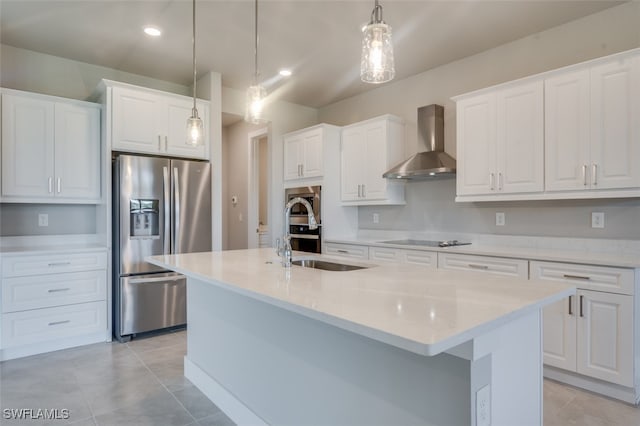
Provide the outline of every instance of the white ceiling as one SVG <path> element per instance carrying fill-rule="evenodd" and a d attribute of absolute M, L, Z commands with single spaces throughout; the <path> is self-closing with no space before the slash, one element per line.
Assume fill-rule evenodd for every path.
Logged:
<path fill-rule="evenodd" d="M 4 44 L 187 85 L 191 82 L 191 0 L 44 0 L 0 0 L 0 40 Z M 259 0 L 259 66 L 263 82 L 279 99 L 313 107 L 320 107 L 376 87 L 359 81 L 361 26 L 369 20 L 374 0 Z M 397 80 L 616 5 L 621 1 L 570 0 L 566 1 L 538 0 L 511 0 L 505 1 L 471 0 L 462 1 L 448 0 L 432 1 L 380 0 L 386 22 L 393 27 Z M 224 86 L 244 90 L 251 82 L 253 71 L 253 0 L 197 0 L 197 52 L 198 72 L 213 70 L 221 73 Z M 160 39 L 152 39 L 142 33 L 142 26 L 153 23 L 164 31 Z M 291 68 L 295 76 L 285 79 L 276 75 L 281 66 Z"/>

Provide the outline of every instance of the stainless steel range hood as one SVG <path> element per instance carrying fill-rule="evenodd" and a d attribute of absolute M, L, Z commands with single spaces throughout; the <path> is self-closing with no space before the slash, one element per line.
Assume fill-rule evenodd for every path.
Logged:
<path fill-rule="evenodd" d="M 456 168 L 456 160 L 444 152 L 444 110 L 442 106 L 435 104 L 418 108 L 418 140 L 427 150 L 416 154 L 395 166 L 383 174 L 383 178 L 405 179 L 409 180 L 446 178 L 455 176 Z"/>

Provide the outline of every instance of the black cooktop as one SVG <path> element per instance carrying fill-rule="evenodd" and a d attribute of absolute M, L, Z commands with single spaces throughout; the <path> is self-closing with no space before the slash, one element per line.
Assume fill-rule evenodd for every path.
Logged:
<path fill-rule="evenodd" d="M 431 247 L 447 247 L 463 245 L 470 245 L 470 242 L 461 242 L 457 240 L 438 241 L 426 240 L 406 239 L 402 240 L 380 241 L 380 243 L 402 245 L 424 246 Z"/>

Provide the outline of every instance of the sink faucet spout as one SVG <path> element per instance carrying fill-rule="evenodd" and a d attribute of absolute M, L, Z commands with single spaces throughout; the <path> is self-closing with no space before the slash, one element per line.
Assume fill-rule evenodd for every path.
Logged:
<path fill-rule="evenodd" d="M 291 238 L 290 233 L 290 220 L 291 210 L 294 205 L 299 204 L 304 205 L 307 210 L 308 220 L 308 225 L 310 230 L 318 229 L 318 225 L 311 204 L 306 199 L 299 197 L 295 197 L 288 202 L 285 207 L 285 214 L 284 226 L 285 228 L 283 240 L 284 246 L 282 253 L 283 257 L 282 263 L 284 267 L 290 267 L 292 260 L 292 250 L 290 242 Z"/>

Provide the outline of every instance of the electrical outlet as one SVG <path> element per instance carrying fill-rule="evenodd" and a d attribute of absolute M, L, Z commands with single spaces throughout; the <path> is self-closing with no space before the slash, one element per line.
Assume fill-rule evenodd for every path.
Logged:
<path fill-rule="evenodd" d="M 38 214 L 38 226 L 43 227 L 47 227 L 48 225 L 48 214 Z"/>
<path fill-rule="evenodd" d="M 504 212 L 496 212 L 495 217 L 495 222 L 496 226 L 504 226 L 506 222 L 506 216 Z"/>
<path fill-rule="evenodd" d="M 594 228 L 604 228 L 605 226 L 605 221 L 604 212 L 592 212 L 591 221 L 591 227 Z"/>
<path fill-rule="evenodd" d="M 373 223 L 375 224 L 379 223 L 379 214 L 377 213 L 373 213 L 372 216 Z"/>
<path fill-rule="evenodd" d="M 476 426 L 491 426 L 491 396 L 490 385 L 488 384 L 476 391 Z"/>

